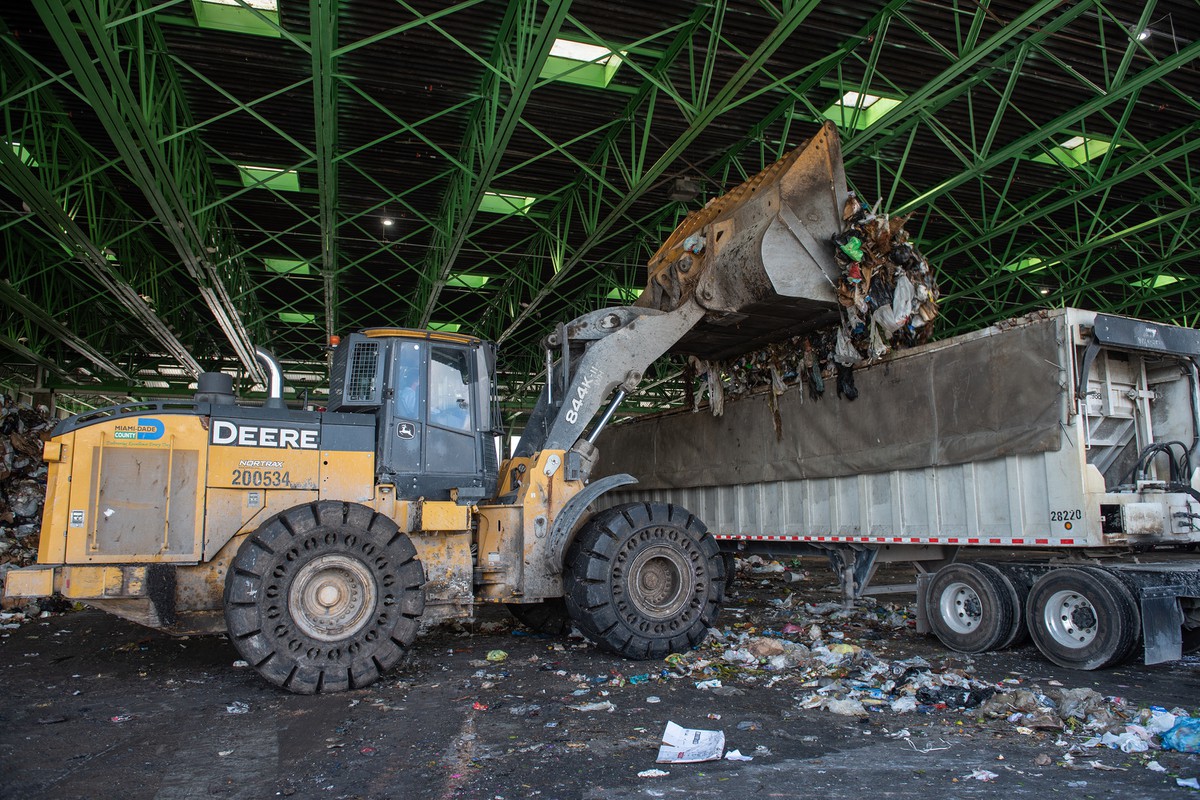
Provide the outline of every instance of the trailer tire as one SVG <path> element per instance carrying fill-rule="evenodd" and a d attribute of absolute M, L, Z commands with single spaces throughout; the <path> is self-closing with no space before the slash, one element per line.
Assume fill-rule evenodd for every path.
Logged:
<path fill-rule="evenodd" d="M 226 622 L 230 639 L 238 653 L 268 682 L 302 695 L 365 687 L 398 662 L 415 637 L 425 601 L 423 569 L 413 545 L 392 520 L 361 505 L 331 500 L 296 506 L 270 518 L 241 544 L 227 574 L 224 597 Z"/>
<path fill-rule="evenodd" d="M 553 635 L 561 635 L 570 633 L 572 622 L 563 598 L 548 598 L 541 603 L 507 603 L 506 607 L 513 617 L 524 626 L 537 633 Z"/>
<path fill-rule="evenodd" d="M 1011 610 L 1012 621 L 1008 635 L 1001 640 L 994 649 L 1004 650 L 1024 642 L 1028 637 L 1028 628 L 1025 622 L 1025 600 L 1028 594 L 1028 586 L 1016 580 L 1002 570 L 991 564 L 979 564 L 994 571 L 996 577 L 1000 581 Z"/>
<path fill-rule="evenodd" d="M 1140 633 L 1139 610 L 1132 594 L 1119 579 L 1102 569 L 1085 567 L 1075 568 L 1059 567 L 1045 574 L 1032 585 L 1026 606 L 1026 619 L 1032 639 L 1040 652 L 1053 663 L 1070 669 L 1093 670 L 1117 664 L 1129 658 L 1136 648 Z"/>
<path fill-rule="evenodd" d="M 1015 590 L 1010 583 L 1006 584 L 1000 571 L 988 564 L 954 563 L 940 569 L 929 584 L 926 596 L 926 606 L 932 631 L 945 646 L 955 651 L 967 653 L 981 653 L 995 649 L 1012 635 L 1013 615 L 1019 610 L 1015 608 Z"/>
<path fill-rule="evenodd" d="M 599 512 L 582 527 L 568 550 L 564 578 L 566 607 L 580 632 L 601 649 L 632 659 L 659 659 L 695 646 L 706 636 L 708 628 L 715 623 L 724 598 L 725 564 L 716 542 L 701 521 L 680 506 L 656 502 L 623 504 Z"/>

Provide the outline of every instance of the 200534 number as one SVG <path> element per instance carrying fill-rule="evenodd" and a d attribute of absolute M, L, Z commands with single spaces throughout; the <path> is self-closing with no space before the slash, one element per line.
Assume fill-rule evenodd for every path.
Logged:
<path fill-rule="evenodd" d="M 290 485 L 290 473 L 276 470 L 234 470 L 232 474 L 232 486 L 278 487 Z"/>
<path fill-rule="evenodd" d="M 1082 511 L 1079 509 L 1050 511 L 1050 522 L 1064 522 L 1082 520 Z"/>

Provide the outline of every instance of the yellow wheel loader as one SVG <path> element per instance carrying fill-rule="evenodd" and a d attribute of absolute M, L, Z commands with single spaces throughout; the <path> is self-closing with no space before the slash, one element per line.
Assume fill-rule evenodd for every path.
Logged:
<path fill-rule="evenodd" d="M 61 421 L 45 448 L 49 481 L 37 566 L 9 573 L 4 591 L 10 596 L 61 594 L 154 628 L 174 633 L 227 632 L 235 648 L 267 681 L 297 693 L 325 692 L 369 685 L 399 660 L 423 623 L 471 616 L 476 603 L 505 603 L 523 620 L 550 630 L 572 621 L 597 647 L 632 658 L 658 658 L 696 645 L 719 615 L 726 578 L 724 562 L 704 523 L 679 505 L 639 502 L 591 512 L 604 492 L 636 481 L 626 474 L 590 481 L 596 436 L 649 365 L 670 348 L 718 359 L 837 320 L 836 267 L 830 237 L 839 231 L 846 191 L 836 130 L 829 124 L 808 144 L 685 220 L 650 262 L 650 283 L 636 306 L 602 309 L 560 325 L 546 339 L 547 380 L 514 456 L 498 462 L 493 346 L 474 337 L 380 327 L 349 335 L 334 349 L 327 411 L 291 411 L 282 401 L 281 368 L 266 351 L 258 352 L 270 379 L 264 406 L 238 405 L 229 375 L 203 373 L 194 400 L 127 403 Z"/>

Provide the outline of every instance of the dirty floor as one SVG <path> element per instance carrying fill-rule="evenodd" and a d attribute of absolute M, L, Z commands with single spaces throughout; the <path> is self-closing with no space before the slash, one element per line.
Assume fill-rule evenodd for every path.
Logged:
<path fill-rule="evenodd" d="M 935 640 L 912 632 L 910 597 L 883 597 L 850 615 L 832 611 L 837 588 L 816 562 L 795 565 L 795 575 L 743 571 L 719 623 L 724 634 L 675 662 L 629 662 L 600 652 L 578 639 L 529 634 L 499 609 L 487 609 L 470 629 L 442 627 L 421 636 L 407 661 L 369 689 L 305 698 L 276 690 L 236 663 L 237 655 L 223 637 L 168 638 L 92 610 L 55 614 L 1 632 L 0 641 L 0 798 L 112 798 L 178 800 L 185 798 L 399 798 L 417 800 L 548 798 L 755 797 L 784 798 L 965 798 L 1003 793 L 1007 797 L 1200 797 L 1178 781 L 1200 777 L 1200 756 L 1158 749 L 1128 753 L 1086 743 L 1100 732 L 1086 729 L 1087 718 L 1045 721 L 1033 713 L 989 713 L 978 697 L 994 690 L 1042 698 L 1064 689 L 1094 689 L 1119 721 L 1151 706 L 1200 713 L 1200 659 L 1150 667 L 1135 664 L 1099 673 L 1076 673 L 1050 665 L 1030 646 L 971 658 L 944 652 Z M 668 720 L 686 727 L 725 731 L 727 750 L 738 750 L 753 760 L 656 765 L 658 743 Z M 777 669 L 746 659 L 747 648 L 770 648 L 773 640 L 804 645 L 807 660 Z M 905 682 L 926 687 L 906 704 L 894 705 Z M 858 700 L 861 717 L 834 713 L 838 700 Z"/>

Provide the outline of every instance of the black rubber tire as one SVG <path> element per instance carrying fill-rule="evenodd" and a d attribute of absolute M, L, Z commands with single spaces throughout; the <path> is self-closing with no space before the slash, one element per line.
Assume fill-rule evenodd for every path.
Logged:
<path fill-rule="evenodd" d="M 940 569 L 929 584 L 926 596 L 926 608 L 931 629 L 944 646 L 952 650 L 967 653 L 981 653 L 995 649 L 1012 635 L 1013 616 L 1018 610 L 1015 605 L 1015 589 L 1010 599 L 1011 582 L 1006 585 L 1000 572 L 990 564 L 954 563 Z"/>
<path fill-rule="evenodd" d="M 1009 612 L 1012 621 L 1007 635 L 995 646 L 995 650 L 1004 650 L 1023 642 L 1028 636 L 1028 629 L 1025 622 L 1024 608 L 1025 598 L 1028 593 L 1028 588 L 1012 579 L 1005 573 L 994 565 L 980 562 L 977 566 L 991 574 L 993 578 L 1002 588 L 1002 594 L 1009 606 Z"/>
<path fill-rule="evenodd" d="M 563 635 L 570 632 L 572 624 L 564 598 L 548 598 L 542 602 L 522 604 L 512 603 L 505 604 L 508 611 L 524 626 L 537 633 L 553 635 Z"/>
<path fill-rule="evenodd" d="M 1196 628 L 1190 628 L 1184 627 L 1181 634 L 1182 638 L 1182 654 L 1187 655 L 1200 651 L 1200 627 Z"/>
<path fill-rule="evenodd" d="M 1051 662 L 1070 669 L 1093 670 L 1115 665 L 1129 658 L 1136 648 L 1140 633 L 1139 610 L 1132 594 L 1119 579 L 1101 569 L 1086 567 L 1058 567 L 1046 573 L 1033 584 L 1026 602 L 1026 621 L 1032 638 L 1039 651 Z"/>
<path fill-rule="evenodd" d="M 722 551 L 721 556 L 724 563 L 725 571 L 725 581 L 724 588 L 726 596 L 728 596 L 735 583 L 737 575 L 737 558 L 735 553 L 727 551 Z"/>
<path fill-rule="evenodd" d="M 701 521 L 680 506 L 657 502 L 619 505 L 599 512 L 584 525 L 568 549 L 564 579 L 566 607 L 580 632 L 601 649 L 632 659 L 658 659 L 690 648 L 701 642 L 717 619 L 724 598 L 725 564 L 716 542 Z"/>
<path fill-rule="evenodd" d="M 235 649 L 266 681 L 299 694 L 327 693 L 368 686 L 399 661 L 416 636 L 425 601 L 423 569 L 412 543 L 391 519 L 360 505 L 335 501 L 322 501 L 293 507 L 269 519 L 240 546 L 227 575 L 224 599 L 228 632 Z M 317 607 L 335 609 L 323 614 Z"/>

